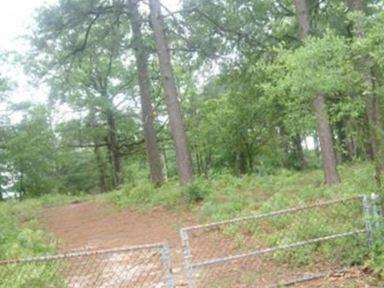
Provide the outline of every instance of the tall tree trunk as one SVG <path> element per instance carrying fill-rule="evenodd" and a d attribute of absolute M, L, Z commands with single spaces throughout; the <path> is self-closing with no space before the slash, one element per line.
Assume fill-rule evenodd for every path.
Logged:
<path fill-rule="evenodd" d="M 353 159 L 350 154 L 348 150 L 348 139 L 345 130 L 347 121 L 346 121 L 342 119 L 342 120 L 336 122 L 335 126 L 336 130 L 338 144 L 339 148 L 340 160 L 341 162 L 345 162 L 349 161 Z"/>
<path fill-rule="evenodd" d="M 165 145 L 163 145 L 162 154 L 164 166 L 164 177 L 167 179 L 169 175 L 168 174 L 169 168 L 168 164 L 169 165 L 168 161 L 167 150 Z"/>
<path fill-rule="evenodd" d="M 334 184 L 340 182 L 336 168 L 337 164 L 333 144 L 333 138 L 331 129 L 326 109 L 325 98 L 322 94 L 318 94 L 315 99 L 314 103 L 314 107 L 317 125 L 317 129 L 319 137 L 320 142 L 321 154 L 323 162 L 323 166 L 326 184 Z"/>
<path fill-rule="evenodd" d="M 349 135 L 347 139 L 346 146 L 348 153 L 349 156 L 347 157 L 351 160 L 355 160 L 357 156 L 357 152 L 356 141 L 354 135 Z"/>
<path fill-rule="evenodd" d="M 374 84 L 375 84 L 373 75 L 371 68 L 370 60 L 367 56 L 359 59 L 358 58 L 357 65 L 364 80 L 365 104 L 368 126 L 369 137 L 373 156 L 375 164 L 375 177 L 378 187 L 381 187 L 384 175 L 384 150 L 383 146 L 384 142 L 382 131 L 383 127 L 381 122 L 382 118 L 380 107 L 379 98 L 375 93 Z M 364 20 L 364 5 L 362 0 L 350 0 L 349 4 L 352 10 L 358 13 L 355 18 L 354 27 L 354 32 L 357 39 L 365 39 Z"/>
<path fill-rule="evenodd" d="M 247 172 L 247 162 L 246 155 L 243 148 L 236 152 L 236 171 L 238 176 L 242 176 L 246 174 Z"/>
<path fill-rule="evenodd" d="M 94 141 L 95 146 L 94 150 L 96 162 L 97 167 L 98 171 L 99 184 L 98 185 L 101 192 L 105 192 L 108 190 L 107 179 L 107 170 L 100 150 L 100 146 L 99 146 L 97 141 Z"/>
<path fill-rule="evenodd" d="M 198 145 L 195 145 L 194 148 L 195 157 L 196 161 L 196 166 L 197 174 L 200 176 L 202 173 L 202 162 L 201 155 L 199 150 L 200 150 Z"/>
<path fill-rule="evenodd" d="M 137 1 L 133 0 L 129 0 L 128 3 L 129 4 L 130 20 L 132 28 L 133 38 L 133 45 L 135 53 L 136 63 L 138 74 L 138 78 L 140 93 L 142 116 L 142 120 L 148 160 L 150 168 L 151 181 L 157 186 L 161 185 L 164 181 L 163 167 L 157 142 L 156 132 L 154 126 L 154 117 L 153 113 L 154 109 L 151 101 L 150 80 L 148 70 L 148 57 L 142 35 L 141 28 L 141 20 L 137 5 Z"/>
<path fill-rule="evenodd" d="M 98 175 L 98 186 L 101 192 L 105 192 L 108 190 L 107 179 L 107 169 L 105 161 L 103 160 L 99 138 L 96 134 L 93 138 L 94 148 L 95 159 Z M 91 109 L 89 121 L 90 121 L 89 125 L 95 130 L 100 128 L 97 124 L 95 109 Z"/>
<path fill-rule="evenodd" d="M 320 160 L 320 148 L 319 137 L 317 131 L 317 129 L 315 135 L 313 135 L 313 141 L 315 153 L 317 159 Z"/>
<path fill-rule="evenodd" d="M 250 173 L 254 172 L 254 154 L 253 145 L 251 144 L 247 144 L 246 147 L 248 162 L 249 171 Z"/>
<path fill-rule="evenodd" d="M 292 138 L 294 150 L 295 157 L 297 160 L 297 166 L 298 170 L 304 170 L 306 166 L 306 163 L 303 149 L 302 144 L 302 140 L 300 134 L 296 133 Z"/>
<path fill-rule="evenodd" d="M 160 68 L 160 72 L 164 89 L 169 119 L 173 140 L 175 145 L 178 174 L 179 174 L 181 184 L 184 185 L 191 182 L 193 176 L 191 156 L 188 147 L 186 135 L 178 97 L 178 93 L 176 87 L 173 75 L 169 49 L 166 37 L 164 25 L 161 13 L 161 9 L 159 0 L 150 0 L 151 19 L 153 28 Z"/>
<path fill-rule="evenodd" d="M 340 182 L 336 167 L 336 158 L 333 145 L 333 140 L 325 102 L 325 98 L 322 93 L 318 93 L 313 102 L 316 117 L 317 127 L 320 143 L 321 153 L 326 184 L 335 184 Z M 294 0 L 298 20 L 300 29 L 300 36 L 302 40 L 308 37 L 311 29 L 310 21 L 310 17 L 307 0 Z"/>
<path fill-rule="evenodd" d="M 310 34 L 311 27 L 310 22 L 310 14 L 308 8 L 308 0 L 294 0 L 295 7 L 296 11 L 296 15 L 298 20 L 299 26 L 300 39 L 303 40 L 309 36 Z"/>
<path fill-rule="evenodd" d="M 106 112 L 108 129 L 108 138 L 109 146 L 111 154 L 113 170 L 114 186 L 117 187 L 123 183 L 123 177 L 122 162 L 120 153 L 120 149 L 118 141 L 116 125 L 115 121 L 115 117 L 112 110 L 109 108 Z"/>

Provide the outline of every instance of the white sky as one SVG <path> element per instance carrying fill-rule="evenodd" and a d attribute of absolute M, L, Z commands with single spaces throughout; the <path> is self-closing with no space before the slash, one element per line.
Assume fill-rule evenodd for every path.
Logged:
<path fill-rule="evenodd" d="M 58 0 L 0 0 L 0 53 L 4 51 L 15 51 L 22 54 L 28 51 L 28 44 L 20 37 L 23 35 L 27 35 L 29 30 L 28 29 L 32 22 L 35 9 L 46 4 L 53 4 L 58 2 Z M 20 67 L 12 66 L 4 67 L 0 67 L 0 72 L 9 75 L 7 76 L 17 82 L 18 88 L 10 94 L 10 100 L 13 102 L 30 101 L 37 102 L 46 101 L 47 89 L 43 87 L 39 89 L 35 89 L 28 84 L 28 77 L 24 75 Z M 172 11 L 176 10 L 179 5 L 179 0 L 161 0 L 162 3 Z"/>

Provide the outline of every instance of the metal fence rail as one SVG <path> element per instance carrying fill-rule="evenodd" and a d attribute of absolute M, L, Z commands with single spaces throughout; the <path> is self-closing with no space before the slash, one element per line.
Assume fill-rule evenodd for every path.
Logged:
<path fill-rule="evenodd" d="M 278 287 L 320 278 L 332 271 L 340 271 L 352 265 L 362 263 L 375 238 L 383 237 L 383 202 L 375 194 L 369 199 L 363 196 L 324 202 L 257 215 L 253 215 L 209 224 L 187 227 L 180 230 L 185 268 L 181 274 L 179 267 L 173 267 L 179 284 L 187 284 L 189 288 L 208 287 L 232 288 L 253 287 Z M 169 246 L 164 243 L 115 249 L 92 251 L 84 251 L 18 260 L 0 260 L 0 288 L 113 288 L 122 287 L 171 288 L 175 287 L 170 261 L 171 253 Z"/>
<path fill-rule="evenodd" d="M 122 287 L 126 288 L 131 287 L 150 287 L 157 288 L 164 287 L 169 288 L 173 287 L 173 282 L 172 275 L 170 271 L 170 251 L 167 244 L 152 244 L 116 249 L 93 251 L 87 251 L 40 257 L 18 260 L 12 260 L 0 261 L 0 287 L 3 288 L 70 288 L 93 288 Z"/>
<path fill-rule="evenodd" d="M 364 251 L 372 241 L 372 234 L 368 202 L 365 195 L 351 198 L 320 203 L 307 206 L 277 211 L 260 215 L 245 217 L 203 225 L 194 226 L 181 229 L 180 234 L 182 239 L 186 273 L 189 287 L 267 287 L 287 283 L 293 283 L 314 278 L 324 274 L 324 270 L 340 270 L 347 264 L 355 263 L 364 257 Z M 352 251 L 359 251 L 360 255 L 353 255 Z"/>

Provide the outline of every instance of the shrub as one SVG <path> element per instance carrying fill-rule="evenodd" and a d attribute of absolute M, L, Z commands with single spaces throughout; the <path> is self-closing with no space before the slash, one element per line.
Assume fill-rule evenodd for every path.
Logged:
<path fill-rule="evenodd" d="M 186 203 L 195 203 L 200 202 L 206 199 L 208 195 L 210 195 L 211 192 L 208 181 L 203 179 L 199 178 L 195 180 L 190 184 L 182 188 L 181 192 L 183 198 Z"/>

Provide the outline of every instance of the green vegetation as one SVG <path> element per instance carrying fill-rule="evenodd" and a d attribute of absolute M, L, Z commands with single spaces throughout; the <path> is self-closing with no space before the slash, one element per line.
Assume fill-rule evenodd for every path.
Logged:
<path fill-rule="evenodd" d="M 305 173 L 283 170 L 274 175 L 237 177 L 229 174 L 216 175 L 210 179 L 200 178 L 184 188 L 176 180 L 169 181 L 160 188 L 154 188 L 149 181 L 139 181 L 131 186 L 126 186 L 119 190 L 95 196 L 69 196 L 59 195 L 47 196 L 20 202 L 10 202 L 1 204 L 1 234 L 0 249 L 2 259 L 46 254 L 55 250 L 54 240 L 41 230 L 37 222 L 37 217 L 41 208 L 80 201 L 104 201 L 115 204 L 117 208 L 126 208 L 142 210 L 149 210 L 157 206 L 163 206 L 169 209 L 184 210 L 192 209 L 200 216 L 201 222 L 209 222 L 253 214 L 258 214 L 312 203 L 322 200 L 329 200 L 355 196 L 361 193 L 368 194 L 374 191 L 375 187 L 372 181 L 367 180 L 372 175 L 374 168 L 372 164 L 365 162 L 356 162 L 351 165 L 340 166 L 340 173 L 344 180 L 342 184 L 335 186 L 322 186 L 322 174 L 320 170 L 309 171 Z M 224 234 L 232 240 L 236 248 L 245 251 L 252 248 L 248 245 L 256 245 L 260 248 L 289 244 L 297 241 L 355 230 L 357 226 L 364 229 L 361 207 L 355 202 L 350 205 L 338 205 L 333 209 L 313 210 L 284 217 L 278 217 L 242 225 L 231 225 L 225 227 Z M 371 257 L 366 257 L 369 253 L 365 237 L 357 237 L 350 239 L 342 239 L 320 245 L 311 245 L 295 250 L 275 253 L 271 261 L 275 261 L 281 265 L 289 265 L 298 269 L 303 266 L 314 267 L 318 263 L 341 261 L 349 265 L 359 264 L 372 268 L 377 275 L 381 275 L 384 267 L 382 243 L 376 241 Z M 41 271 L 46 275 L 53 275 L 55 267 L 53 264 L 49 266 L 40 265 L 33 271 Z M 39 277 L 48 281 L 48 278 Z"/>
<path fill-rule="evenodd" d="M 207 179 L 203 177 L 197 179 L 192 183 L 185 187 L 180 186 L 175 180 L 169 181 L 163 186 L 155 189 L 149 182 L 138 181 L 135 185 L 126 186 L 120 190 L 99 196 L 115 204 L 119 207 L 125 207 L 136 208 L 141 206 L 149 208 L 158 205 L 163 205 L 167 207 L 174 207 L 178 205 L 192 204 L 196 202 L 201 202 L 199 206 L 203 218 L 208 220 L 221 220 L 257 211 L 264 212 L 282 209 L 320 200 L 335 199 L 362 194 L 369 194 L 375 191 L 374 183 L 369 180 L 373 174 L 373 168 L 371 164 L 366 162 L 357 162 L 353 164 L 340 166 L 340 172 L 344 180 L 340 185 L 332 186 L 323 186 L 321 170 L 302 172 L 283 170 L 275 174 L 262 176 L 246 175 L 240 178 L 230 174 L 218 174 Z"/>
<path fill-rule="evenodd" d="M 20 202 L 14 201 L 0 203 L 0 259 L 9 259 L 42 255 L 55 251 L 57 242 L 50 236 L 49 232 L 42 230 L 38 222 L 38 217 L 42 208 L 57 205 L 90 199 L 85 196 L 50 195 L 41 197 L 37 199 L 32 199 Z"/>
<path fill-rule="evenodd" d="M 257 214 L 329 200 L 347 198 L 362 194 L 368 195 L 375 191 L 375 185 L 369 180 L 374 172 L 374 168 L 372 164 L 365 162 L 357 162 L 338 167 L 343 181 L 339 186 L 323 186 L 322 181 L 323 176 L 320 170 L 309 171 L 304 173 L 284 170 L 274 175 L 260 176 L 245 176 L 241 178 L 228 174 L 217 175 L 209 179 L 199 178 L 187 187 L 181 187 L 176 181 L 169 182 L 161 188 L 156 189 L 148 183 L 140 183 L 133 187 L 126 187 L 118 191 L 106 194 L 103 198 L 113 203 L 119 207 L 128 207 L 132 209 L 149 209 L 158 205 L 162 205 L 174 209 L 192 209 L 199 214 L 202 222 L 209 222 L 216 221 L 253 214 Z M 364 216 L 359 201 L 354 201 L 346 205 L 338 205 L 286 216 L 273 218 L 255 223 L 240 225 L 230 225 L 226 227 L 224 233 L 242 249 L 247 250 L 248 245 L 256 245 L 249 237 L 253 234 L 261 248 L 288 244 L 303 240 L 356 230 L 365 228 Z M 287 263 L 291 266 L 312 265 L 329 261 L 341 261 L 349 265 L 360 264 L 366 264 L 374 269 L 378 274 L 382 273 L 384 263 L 382 259 L 383 242 L 377 241 L 370 261 L 366 262 L 369 252 L 366 237 L 356 237 L 351 239 L 341 239 L 320 245 L 312 245 L 292 251 L 276 253 L 274 259 L 282 263 Z M 375 239 L 380 240 L 379 234 Z M 266 231 L 263 227 L 269 227 Z"/>
<path fill-rule="evenodd" d="M 111 191 L 131 186 L 137 201 L 151 194 L 158 198 L 169 187 L 165 179 L 176 179 L 186 184 L 196 179 L 192 186 L 201 185 L 201 178 L 207 178 L 214 183 L 219 175 L 246 176 L 275 174 L 280 172 L 306 171 L 323 166 L 325 185 L 348 181 L 339 176 L 338 164 L 347 165 L 352 161 L 370 161 L 374 162 L 376 191 L 380 192 L 382 174 L 384 170 L 383 105 L 383 73 L 382 24 L 384 15 L 377 1 L 350 0 L 307 6 L 304 0 L 280 1 L 250 1 L 228 0 L 217 2 L 183 0 L 179 12 L 172 21 L 148 23 L 157 19 L 147 13 L 160 13 L 158 0 L 151 0 L 149 9 L 140 9 L 148 3 L 129 1 L 74 0 L 41 7 L 37 13 L 29 39 L 31 49 L 25 57 L 20 57 L 34 84 L 42 80 L 50 89 L 47 103 L 18 102 L 11 97 L 17 80 L 0 76 L 0 93 L 5 113 L 0 114 L 0 200 L 4 191 L 17 191 L 24 199 L 54 193 L 91 193 Z M 187 200 L 200 200 L 208 196 L 189 186 L 184 194 Z M 158 48 L 161 41 L 172 47 L 172 56 Z M 158 188 L 157 193 L 145 183 L 141 189 L 138 183 L 148 179 Z M 163 81 L 171 77 L 162 77 L 166 69 L 176 81 Z M 0 56 L 0 61 L 6 65 L 9 59 Z M 16 121 L 12 115 L 16 113 L 20 115 Z M 296 16 L 306 14 L 305 19 Z"/>
<path fill-rule="evenodd" d="M 256 213 L 262 213 L 319 201 L 375 192 L 384 197 L 384 96 L 383 2 L 376 0 L 323 1 L 319 0 L 222 0 L 218 1 L 182 0 L 174 13 L 167 12 L 160 0 L 59 0 L 53 4 L 40 7 L 28 33 L 29 50 L 16 57 L 4 57 L 15 53 L 0 53 L 0 63 L 4 66 L 22 65 L 34 86 L 45 85 L 49 90 L 42 101 L 22 102 L 15 95 L 15 88 L 20 80 L 0 76 L 0 259 L 42 254 L 56 249 L 38 227 L 37 216 L 41 207 L 80 200 L 105 201 L 118 207 L 145 210 L 159 205 L 175 209 L 192 209 L 200 215 L 202 223 Z M 238 246 L 247 246 L 246 234 L 262 236 L 261 246 L 281 245 L 338 231 L 340 224 L 359 217 L 357 210 L 341 207 L 324 215 L 318 211 L 306 217 L 303 227 L 293 220 L 274 219 L 264 225 L 277 231 L 269 234 L 259 227 L 229 228 L 224 234 L 235 238 Z M 340 251 L 334 251 L 327 244 L 299 255 L 279 253 L 276 260 L 307 264 L 319 259 L 339 258 L 350 264 L 361 263 L 368 252 L 355 243 L 341 240 Z M 378 274 L 383 273 L 383 242 L 378 231 L 369 264 Z M 7 191 L 19 195 L 22 202 L 6 201 Z"/>

